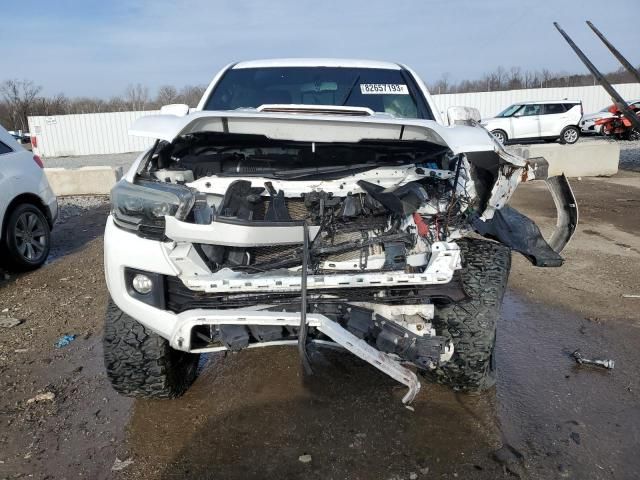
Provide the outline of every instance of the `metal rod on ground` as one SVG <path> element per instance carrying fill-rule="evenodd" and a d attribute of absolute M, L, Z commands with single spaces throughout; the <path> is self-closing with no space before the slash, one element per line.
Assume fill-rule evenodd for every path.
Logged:
<path fill-rule="evenodd" d="M 307 284 L 308 266 L 309 246 L 308 227 L 305 221 L 303 224 L 303 250 L 302 267 L 301 290 L 301 312 L 300 325 L 298 335 L 298 350 L 306 374 L 310 375 L 313 373 L 307 353 L 306 344 L 307 340 L 308 326 L 306 321 L 307 313 Z"/>
<path fill-rule="evenodd" d="M 591 365 L 600 367 L 608 369 L 614 369 L 615 365 L 614 360 L 608 359 L 590 359 L 586 358 L 581 354 L 580 350 L 575 350 L 571 355 L 578 364 L 583 365 Z"/>
<path fill-rule="evenodd" d="M 565 39 L 570 46 L 595 78 L 596 78 L 618 106 L 626 118 L 628 118 L 637 130 L 640 130 L 640 120 L 630 108 L 623 98 L 618 93 L 608 81 L 573 41 L 564 30 L 560 27 L 558 23 L 554 21 L 554 25 L 559 32 Z"/>
<path fill-rule="evenodd" d="M 587 24 L 601 40 L 605 45 L 622 65 L 626 68 L 629 73 L 635 77 L 638 82 L 640 82 L 640 72 L 618 51 L 599 30 L 595 27 L 591 21 L 586 21 Z"/>

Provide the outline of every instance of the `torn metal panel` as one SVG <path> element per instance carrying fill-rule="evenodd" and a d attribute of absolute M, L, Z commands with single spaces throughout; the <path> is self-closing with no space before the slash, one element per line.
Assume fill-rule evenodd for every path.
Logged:
<path fill-rule="evenodd" d="M 498 168 L 498 175 L 492 190 L 485 209 L 482 213 L 482 220 L 490 220 L 498 210 L 504 207 L 513 194 L 520 181 L 524 167 L 517 167 L 510 165 L 504 165 Z"/>

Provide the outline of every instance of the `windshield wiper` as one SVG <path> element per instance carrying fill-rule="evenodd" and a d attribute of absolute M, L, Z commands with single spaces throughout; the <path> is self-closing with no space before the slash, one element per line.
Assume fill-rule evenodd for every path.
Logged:
<path fill-rule="evenodd" d="M 341 101 L 340 106 L 345 106 L 351 95 L 353 91 L 361 76 L 359 73 L 355 78 L 344 99 Z"/>

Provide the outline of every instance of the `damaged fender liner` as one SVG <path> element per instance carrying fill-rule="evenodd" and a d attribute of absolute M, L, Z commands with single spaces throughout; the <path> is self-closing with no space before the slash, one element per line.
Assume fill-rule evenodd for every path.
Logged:
<path fill-rule="evenodd" d="M 472 226 L 480 234 L 488 238 L 496 240 L 516 251 L 520 252 L 536 266 L 545 267 L 560 267 L 563 263 L 563 258 L 548 245 L 536 224 L 530 219 L 508 205 L 496 211 L 490 220 L 483 221 L 478 217 L 472 220 Z"/>
<path fill-rule="evenodd" d="M 530 167 L 535 176 L 531 178 L 524 178 L 525 181 L 544 180 L 550 192 L 556 208 L 557 214 L 556 226 L 549 241 L 544 239 L 537 225 L 529 218 L 508 205 L 496 211 L 491 219 L 485 220 L 477 216 L 471 219 L 472 227 L 479 233 L 488 238 L 496 240 L 513 249 L 523 254 L 533 265 L 541 267 L 560 267 L 564 261 L 560 254 L 573 235 L 577 226 L 579 214 L 576 200 L 565 174 L 547 177 L 548 163 L 543 157 L 530 160 Z"/>

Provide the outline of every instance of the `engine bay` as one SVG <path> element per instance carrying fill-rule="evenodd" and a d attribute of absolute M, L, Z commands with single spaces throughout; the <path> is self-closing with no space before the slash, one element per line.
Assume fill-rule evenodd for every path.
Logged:
<path fill-rule="evenodd" d="M 185 222 L 206 225 L 216 221 L 232 220 L 254 225 L 274 225 L 291 224 L 317 227 L 309 246 L 309 272 L 319 274 L 335 272 L 392 271 L 422 272 L 428 263 L 433 243 L 460 237 L 469 230 L 469 216 L 485 208 L 472 179 L 472 166 L 464 155 L 453 155 L 446 147 L 426 142 L 361 142 L 357 144 L 327 144 L 274 141 L 263 137 L 207 134 L 183 138 L 181 142 L 160 146 L 152 157 L 146 176 L 158 181 L 183 185 L 195 191 L 195 202 Z M 303 252 L 302 245 L 277 245 L 245 248 L 199 243 L 195 248 L 213 272 L 225 268 L 252 273 L 281 269 L 300 269 Z M 493 177 L 493 172 L 483 171 L 480 176 Z"/>

